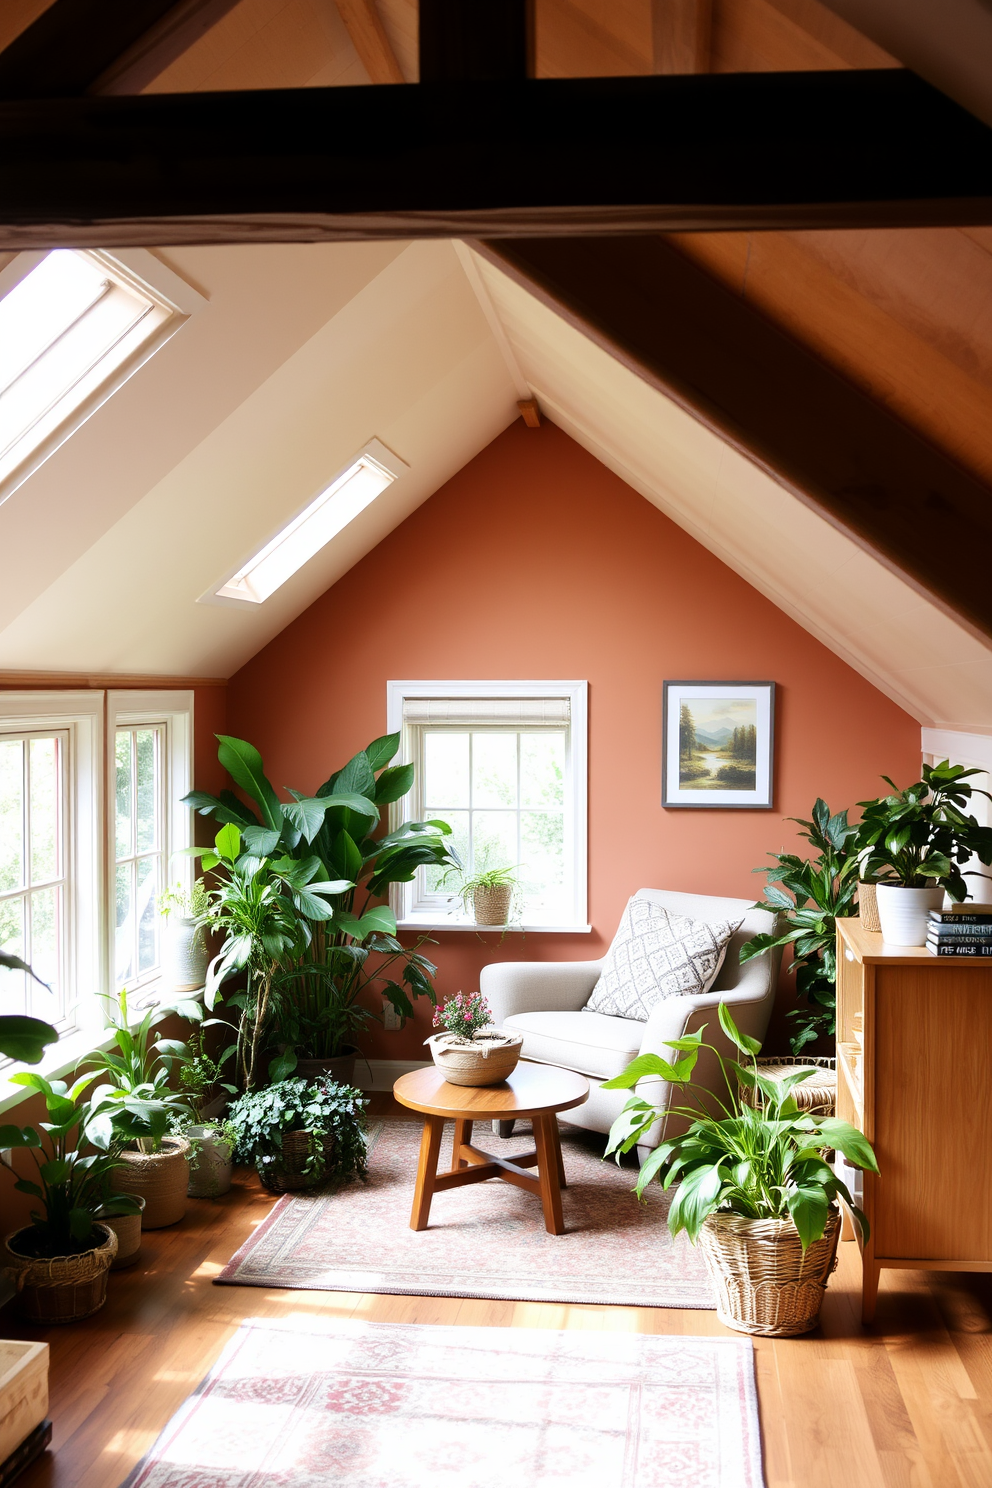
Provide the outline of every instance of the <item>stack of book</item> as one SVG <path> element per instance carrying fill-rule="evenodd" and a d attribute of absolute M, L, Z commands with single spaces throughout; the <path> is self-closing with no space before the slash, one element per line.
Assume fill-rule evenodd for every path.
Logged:
<path fill-rule="evenodd" d="M 937 956 L 992 957 L 992 905 L 974 904 L 959 904 L 948 910 L 930 911 L 928 917 L 927 948 Z"/>

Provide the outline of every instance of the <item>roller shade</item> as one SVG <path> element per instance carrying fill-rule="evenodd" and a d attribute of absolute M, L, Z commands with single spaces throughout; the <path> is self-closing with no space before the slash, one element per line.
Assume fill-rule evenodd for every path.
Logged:
<path fill-rule="evenodd" d="M 511 728 L 567 727 L 570 722 L 570 701 L 567 697 L 535 698 L 462 698 L 405 698 L 403 704 L 403 724 L 416 726 L 450 724 L 460 727 L 497 726 Z"/>

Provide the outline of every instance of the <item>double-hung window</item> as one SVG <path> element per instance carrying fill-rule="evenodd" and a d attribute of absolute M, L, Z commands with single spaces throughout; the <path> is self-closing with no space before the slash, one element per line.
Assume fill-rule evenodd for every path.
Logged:
<path fill-rule="evenodd" d="M 458 897 L 459 881 L 491 869 L 511 869 L 517 884 L 514 923 L 537 930 L 586 930 L 586 684 L 582 682 L 390 682 L 388 699 L 389 729 L 402 729 L 402 758 L 416 765 L 412 793 L 393 808 L 393 821 L 441 819 L 448 823 L 465 872 L 445 876 L 435 867 L 420 868 L 412 885 L 397 886 L 394 908 L 401 923 L 454 929 L 473 922 L 471 912 Z"/>

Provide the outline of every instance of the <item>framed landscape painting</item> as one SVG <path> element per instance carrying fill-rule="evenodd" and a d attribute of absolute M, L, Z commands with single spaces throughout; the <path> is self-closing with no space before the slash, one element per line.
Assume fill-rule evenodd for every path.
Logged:
<path fill-rule="evenodd" d="M 730 682 L 666 681 L 663 685 L 663 806 L 771 809 L 773 785 L 774 682 Z"/>

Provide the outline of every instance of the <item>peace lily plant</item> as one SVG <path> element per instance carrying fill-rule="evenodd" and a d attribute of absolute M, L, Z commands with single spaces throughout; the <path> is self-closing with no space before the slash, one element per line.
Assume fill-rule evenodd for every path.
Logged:
<path fill-rule="evenodd" d="M 807 1258 L 827 1237 L 827 1252 L 813 1285 L 814 1311 L 787 1331 L 803 1331 L 814 1325 L 822 1291 L 833 1262 L 839 1228 L 838 1198 L 846 1204 L 867 1239 L 868 1221 L 826 1159 L 826 1153 L 837 1149 L 853 1167 L 878 1171 L 873 1151 L 861 1131 L 843 1120 L 801 1112 L 791 1092 L 817 1071 L 806 1067 L 775 1081 L 761 1072 L 757 1060 L 761 1043 L 738 1030 L 727 1005 L 718 1005 L 720 1027 L 745 1060 L 726 1060 L 716 1047 L 703 1041 L 704 1028 L 670 1042 L 678 1057 L 671 1062 L 655 1054 L 639 1055 L 622 1074 L 604 1083 L 604 1089 L 631 1089 L 650 1077 L 683 1090 L 693 1104 L 668 1107 L 667 1114 L 688 1120 L 685 1133 L 662 1141 L 641 1163 L 635 1191 L 640 1198 L 654 1179 L 667 1190 L 678 1184 L 667 1216 L 673 1236 L 685 1230 L 693 1245 L 704 1238 L 704 1255 L 720 1292 L 721 1249 L 729 1239 L 720 1221 L 733 1220 L 733 1245 L 775 1244 L 777 1276 L 782 1276 L 782 1256 L 791 1250 L 795 1281 L 806 1280 Z M 607 1152 L 620 1156 L 636 1146 L 667 1109 L 636 1092 L 612 1127 Z M 702 1049 L 714 1053 L 728 1094 L 725 1101 L 693 1084 L 693 1072 Z M 730 1325 L 749 1331 L 776 1331 L 751 1326 L 726 1296 L 719 1312 Z M 757 1275 L 761 1268 L 755 1263 L 748 1274 Z"/>

